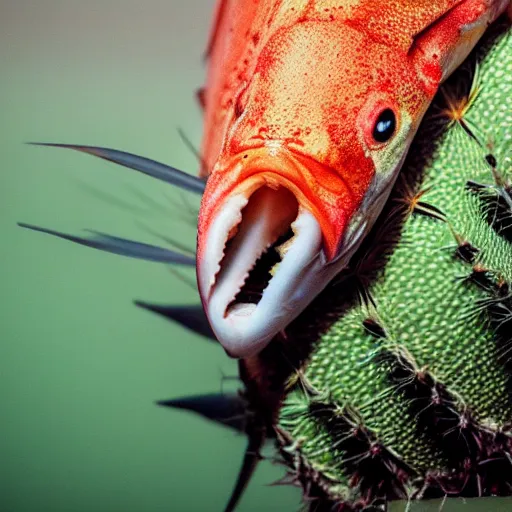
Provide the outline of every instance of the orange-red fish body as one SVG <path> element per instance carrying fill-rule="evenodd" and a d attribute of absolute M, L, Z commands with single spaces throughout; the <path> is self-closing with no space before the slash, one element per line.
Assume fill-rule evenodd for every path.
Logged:
<path fill-rule="evenodd" d="M 199 287 L 205 309 L 218 338 L 232 356 L 243 357 L 261 350 L 276 333 L 292 320 L 348 261 L 382 209 L 421 120 L 441 82 L 463 61 L 491 22 L 510 5 L 508 0 L 261 0 L 219 0 L 210 44 L 208 78 L 204 92 L 205 120 L 201 174 L 209 176 L 199 215 L 197 264 Z M 283 256 L 281 286 L 290 287 L 284 292 L 271 282 L 268 289 L 275 297 L 255 306 L 232 309 L 234 299 L 256 259 L 291 225 L 296 236 L 302 228 L 301 254 L 312 251 L 298 269 Z M 224 255 L 226 242 L 241 231 L 245 239 Z M 264 315 L 257 316 L 258 308 L 268 307 Z M 253 239 L 263 236 L 260 246 Z M 257 220 L 263 227 L 252 228 Z M 306 220 L 298 222 L 302 211 Z"/>

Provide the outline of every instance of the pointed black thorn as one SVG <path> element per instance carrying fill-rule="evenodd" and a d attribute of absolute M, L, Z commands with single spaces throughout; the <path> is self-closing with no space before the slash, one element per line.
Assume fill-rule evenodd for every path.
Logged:
<path fill-rule="evenodd" d="M 261 459 L 260 451 L 265 441 L 265 430 L 260 426 L 256 426 L 252 431 L 248 433 L 249 437 L 248 443 L 236 483 L 224 512 L 233 512 L 236 508 Z"/>
<path fill-rule="evenodd" d="M 362 321 L 363 326 L 366 330 L 370 334 L 376 338 L 385 338 L 387 335 L 385 329 L 373 318 L 369 317 Z"/>
<path fill-rule="evenodd" d="M 479 249 L 475 247 L 466 241 L 462 241 L 458 246 L 455 252 L 456 256 L 465 262 L 471 264 L 475 262 L 476 256 L 480 253 Z"/>
<path fill-rule="evenodd" d="M 166 318 L 179 323 L 188 329 L 212 340 L 217 341 L 201 305 L 179 306 L 153 304 L 135 300 L 135 305 L 142 308 L 160 315 Z"/>
<path fill-rule="evenodd" d="M 471 139 L 472 138 L 479 146 L 483 146 L 482 142 L 481 142 L 472 130 L 464 119 L 460 119 L 459 122 L 460 125 Z"/>
<path fill-rule="evenodd" d="M 496 168 L 497 166 L 497 161 L 494 155 L 492 154 L 487 154 L 485 157 L 486 162 L 493 168 Z"/>
<path fill-rule="evenodd" d="M 444 213 L 438 208 L 428 203 L 419 201 L 416 205 L 414 209 L 414 213 L 419 213 L 426 216 L 440 220 L 444 222 L 446 221 L 446 217 Z"/>
<path fill-rule="evenodd" d="M 198 177 L 190 175 L 177 169 L 162 163 L 137 155 L 115 149 L 93 146 L 53 143 L 27 142 L 31 145 L 69 149 L 78 151 L 92 155 L 128 168 L 130 168 L 157 179 L 184 189 L 197 194 L 202 195 L 205 187 L 205 181 Z"/>
<path fill-rule="evenodd" d="M 82 237 L 75 235 L 68 234 L 54 230 L 20 222 L 17 226 L 30 230 L 50 235 L 88 247 L 107 252 L 137 259 L 161 263 L 195 266 L 195 259 L 177 252 L 163 248 L 110 235 L 95 231 L 90 231 L 93 235 L 89 237 Z"/>
<path fill-rule="evenodd" d="M 224 394 L 215 394 L 197 395 L 166 400 L 157 401 L 156 403 L 160 406 L 187 410 L 200 415 L 209 420 L 230 428 L 238 432 L 245 433 L 248 413 L 245 400 L 237 394 L 230 393 Z"/>

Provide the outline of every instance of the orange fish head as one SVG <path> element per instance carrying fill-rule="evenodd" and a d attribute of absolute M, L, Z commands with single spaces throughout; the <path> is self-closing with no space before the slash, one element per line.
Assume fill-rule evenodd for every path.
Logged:
<path fill-rule="evenodd" d="M 332 171 L 304 156 L 295 154 L 285 149 L 275 154 L 275 148 L 264 147 L 252 149 L 233 159 L 225 173 L 219 172 L 213 174 L 207 184 L 199 217 L 197 264 L 198 283 L 204 307 L 215 334 L 226 350 L 232 357 L 244 357 L 258 352 L 297 315 L 345 264 L 352 251 L 344 249 L 344 256 L 337 250 L 346 234 L 346 227 L 356 202 L 348 185 L 332 176 Z M 322 190 L 318 183 L 319 174 L 323 174 L 330 188 Z"/>
<path fill-rule="evenodd" d="M 303 24 L 275 37 L 283 40 L 270 41 L 259 60 L 260 64 L 243 95 L 243 107 L 227 132 L 222 149 L 208 180 L 201 204 L 198 229 L 197 278 L 203 305 L 213 330 L 228 354 L 234 357 L 247 357 L 258 353 L 306 307 L 347 264 L 378 216 L 388 196 L 418 124 L 431 96 L 414 74 L 413 64 L 386 47 L 375 43 L 373 48 L 364 48 L 361 33 L 345 28 Z"/>

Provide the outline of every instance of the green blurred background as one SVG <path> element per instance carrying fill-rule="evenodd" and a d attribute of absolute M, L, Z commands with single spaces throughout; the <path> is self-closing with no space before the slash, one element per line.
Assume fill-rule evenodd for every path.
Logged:
<path fill-rule="evenodd" d="M 201 136 L 201 115 L 193 94 L 205 79 L 202 61 L 214 0 L 133 1 L 1 0 L 0 5 L 0 208 L 2 305 L 0 315 L 0 511 L 124 511 L 222 511 L 237 475 L 246 440 L 190 414 L 155 407 L 154 400 L 234 388 L 223 377 L 236 375 L 236 366 L 218 347 L 132 305 L 132 299 L 174 303 L 197 303 L 197 292 L 163 266 L 97 252 L 15 227 L 17 220 L 72 232 L 90 228 L 151 243 L 160 243 L 153 231 L 195 244 L 194 213 L 199 200 L 143 176 L 75 152 L 26 146 L 26 140 L 100 145 L 126 150 L 171 164 L 195 174 L 198 162 L 177 134 L 180 127 L 197 146 Z M 282 468 L 264 460 L 240 507 L 240 512 L 262 510 L 297 510 L 301 494 L 293 488 L 266 486 L 284 474 Z M 498 510 L 498 501 L 488 502 L 479 510 Z M 183 272 L 193 282 L 193 271 Z M 509 509 L 503 501 L 499 510 Z"/>

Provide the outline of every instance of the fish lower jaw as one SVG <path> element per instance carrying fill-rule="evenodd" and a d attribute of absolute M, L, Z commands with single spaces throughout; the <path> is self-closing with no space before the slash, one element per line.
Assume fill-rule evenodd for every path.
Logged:
<path fill-rule="evenodd" d="M 207 285 L 207 290 L 202 289 L 203 303 L 212 328 L 220 342 L 231 357 L 247 357 L 260 351 L 281 330 L 293 319 L 297 297 L 304 294 L 300 284 L 311 263 L 322 251 L 322 233 L 319 223 L 311 213 L 300 207 L 294 195 L 283 187 L 276 189 L 262 186 L 248 198 L 236 196 L 229 199 L 212 225 L 206 245 L 207 253 L 198 264 L 198 281 Z M 227 219 L 231 219 L 231 223 L 223 224 Z M 228 240 L 229 234 L 234 235 Z"/>

